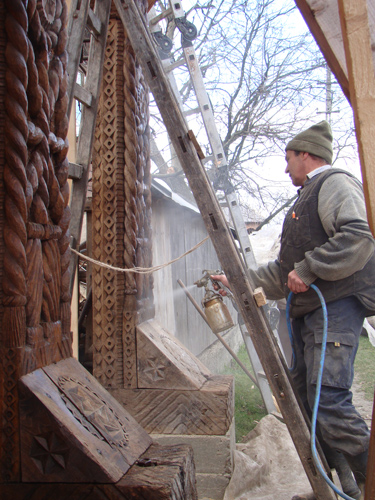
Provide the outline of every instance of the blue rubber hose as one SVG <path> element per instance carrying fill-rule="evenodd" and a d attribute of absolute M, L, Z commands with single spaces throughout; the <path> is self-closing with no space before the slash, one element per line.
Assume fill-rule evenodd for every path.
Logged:
<path fill-rule="evenodd" d="M 326 304 L 322 294 L 318 287 L 313 284 L 309 285 L 317 293 L 321 303 L 324 321 L 323 326 L 323 333 L 320 362 L 317 379 L 314 405 L 312 413 L 311 426 L 311 442 L 310 440 L 312 454 L 315 465 L 326 482 L 338 495 L 346 500 L 356 500 L 338 489 L 334 483 L 330 480 L 321 464 L 317 453 L 316 444 L 316 426 L 320 397 L 323 371 L 324 367 L 328 329 L 328 318 Z M 290 292 L 287 300 L 286 313 L 286 318 L 289 336 L 291 341 L 293 354 L 291 370 L 292 372 L 296 366 L 296 358 L 294 350 L 294 342 L 293 338 L 289 311 L 291 302 L 293 296 L 293 292 Z"/>

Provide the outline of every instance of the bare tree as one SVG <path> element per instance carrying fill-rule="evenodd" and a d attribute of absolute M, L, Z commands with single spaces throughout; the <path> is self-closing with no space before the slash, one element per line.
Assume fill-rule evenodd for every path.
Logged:
<path fill-rule="evenodd" d="M 289 180 L 281 181 L 278 172 L 266 171 L 265 164 L 269 165 L 271 157 L 280 158 L 284 146 L 291 136 L 310 124 L 324 118 L 316 116 L 316 111 L 323 111 L 327 104 L 327 88 L 324 84 L 326 72 L 326 64 L 293 2 L 276 0 L 208 0 L 195 3 L 187 12 L 187 19 L 196 25 L 198 32 L 194 45 L 213 107 L 216 121 L 228 163 L 228 175 L 244 206 L 249 206 L 249 199 L 256 200 L 254 206 L 258 211 L 263 207 L 265 213 L 276 212 L 294 193 L 288 188 Z M 351 119 L 343 118 L 343 114 L 350 116 L 349 108 L 338 86 L 332 85 L 330 89 L 330 116 L 334 129 L 336 123 L 340 123 L 337 154 L 342 156 L 347 150 L 351 153 L 354 142 Z M 185 110 L 195 110 L 197 104 L 187 69 L 182 65 L 175 72 Z M 165 32 L 174 39 L 174 50 L 172 57 L 177 65 L 183 58 L 173 19 L 169 19 Z M 200 115 L 194 115 L 192 127 L 207 155 L 211 154 Z M 179 168 L 171 156 L 168 163 L 170 172 L 177 173 Z M 161 144 L 157 122 L 153 122 L 156 143 Z M 172 187 L 176 177 L 171 177 L 168 181 Z M 169 170 L 165 168 L 156 173 L 166 174 Z M 342 114 L 333 114 L 340 106 Z M 158 2 L 162 9 L 168 6 Z"/>

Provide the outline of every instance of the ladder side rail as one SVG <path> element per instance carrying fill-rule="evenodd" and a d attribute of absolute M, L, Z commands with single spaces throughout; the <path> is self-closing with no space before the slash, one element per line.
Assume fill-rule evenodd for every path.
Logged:
<path fill-rule="evenodd" d="M 227 167 L 227 160 L 220 136 L 216 126 L 212 107 L 204 82 L 203 77 L 195 50 L 193 46 L 183 47 L 184 55 L 196 96 L 201 112 L 208 139 L 209 140 L 214 158 L 214 165 L 217 167 Z M 225 195 L 229 210 L 237 235 L 243 257 L 248 267 L 255 269 L 257 266 L 255 258 L 238 202 L 234 189 L 230 191 L 226 190 Z"/>
<path fill-rule="evenodd" d="M 251 338 L 250 334 L 248 332 L 245 324 L 241 320 L 239 317 L 239 325 L 242 336 L 244 341 L 248 356 L 250 360 L 258 385 L 264 404 L 268 413 L 278 413 L 275 405 L 271 390 L 260 360 Z"/>
<path fill-rule="evenodd" d="M 83 106 L 79 137 L 77 146 L 76 163 L 82 166 L 82 175 L 80 179 L 74 181 L 72 188 L 71 200 L 70 204 L 72 215 L 70 229 L 72 240 L 72 247 L 78 250 L 81 237 L 89 174 L 89 169 L 91 158 L 100 91 L 101 82 L 103 73 L 103 68 L 111 4 L 111 0 L 96 0 L 95 4 L 94 13 L 101 23 L 101 32 L 97 35 L 92 35 L 90 43 L 87 73 L 84 85 L 84 89 L 92 95 L 92 102 L 90 107 Z M 75 272 L 78 260 L 77 256 L 74 254 L 71 259 L 71 277 L 70 288 L 72 292 L 73 287 Z"/>
<path fill-rule="evenodd" d="M 214 163 L 215 167 L 223 167 L 227 165 L 227 160 L 217 128 L 215 123 L 213 110 L 204 82 L 203 77 L 195 50 L 193 46 L 186 47 L 183 47 L 183 51 L 186 63 L 194 89 L 201 113 L 206 131 L 208 139 L 211 145 L 214 156 Z"/>
<path fill-rule="evenodd" d="M 83 43 L 89 10 L 89 0 L 73 0 L 70 9 L 68 25 L 68 36 L 67 51 L 69 55 L 67 69 L 68 76 L 69 76 L 67 92 L 68 96 L 68 117 L 70 115 L 74 99 L 74 92 Z"/>
<path fill-rule="evenodd" d="M 194 195 L 224 271 L 227 275 L 238 306 L 265 370 L 268 379 L 300 458 L 315 494 L 318 500 L 334 500 L 336 496 L 315 468 L 310 447 L 310 431 L 299 407 L 284 364 L 276 351 L 270 327 L 261 308 L 257 307 L 253 297 L 253 290 L 244 265 L 237 252 L 233 239 L 207 175 L 188 136 L 188 131 L 181 112 L 159 59 L 154 49 L 152 40 L 136 5 L 133 0 L 114 0 L 117 10 L 133 46 L 137 51 L 137 56 L 171 138 Z"/>

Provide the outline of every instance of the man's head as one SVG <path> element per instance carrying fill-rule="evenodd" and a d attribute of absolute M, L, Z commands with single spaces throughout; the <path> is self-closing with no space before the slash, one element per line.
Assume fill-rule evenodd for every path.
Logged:
<path fill-rule="evenodd" d="M 303 186 L 308 173 L 323 165 L 332 163 L 333 150 L 332 149 L 332 134 L 330 126 L 326 120 L 319 123 L 296 135 L 286 146 L 286 157 L 287 164 L 286 171 L 290 176 L 295 186 Z"/>

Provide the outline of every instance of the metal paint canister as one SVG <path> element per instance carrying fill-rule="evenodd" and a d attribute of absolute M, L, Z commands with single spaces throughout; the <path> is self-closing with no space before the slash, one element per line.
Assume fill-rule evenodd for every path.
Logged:
<path fill-rule="evenodd" d="M 228 329 L 234 326 L 234 324 L 228 309 L 224 303 L 221 297 L 217 295 L 206 300 L 203 300 L 203 305 L 206 318 L 208 323 L 210 327 L 214 333 L 219 333 Z"/>

